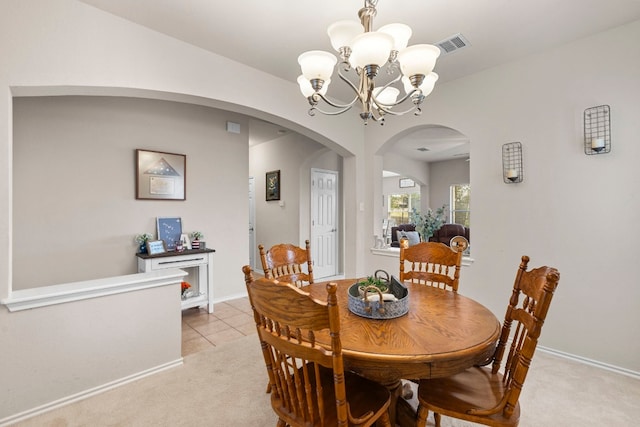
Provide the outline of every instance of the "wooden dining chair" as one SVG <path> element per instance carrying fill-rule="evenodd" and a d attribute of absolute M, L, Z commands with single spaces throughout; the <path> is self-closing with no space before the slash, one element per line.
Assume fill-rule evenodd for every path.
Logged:
<path fill-rule="evenodd" d="M 422 242 L 409 247 L 407 239 L 402 239 L 400 243 L 400 282 L 408 281 L 416 283 L 424 284 L 445 289 L 450 289 L 454 292 L 458 291 L 462 251 L 456 251 L 443 243 L 433 242 Z"/>
<path fill-rule="evenodd" d="M 267 252 L 262 244 L 258 246 L 263 269 L 265 277 L 295 284 L 299 287 L 313 283 L 313 271 L 310 244 L 309 240 L 305 240 L 305 248 L 285 243 L 274 245 Z"/>
<path fill-rule="evenodd" d="M 384 427 L 391 427 L 388 410 L 391 397 L 387 387 L 344 370 L 340 332 L 340 320 L 336 292 L 337 286 L 334 282 L 327 285 L 328 296 L 326 304 L 310 297 L 309 293 L 291 284 L 265 278 L 254 279 L 250 266 L 244 266 L 245 281 L 255 320 L 271 387 L 271 405 L 278 417 L 277 427 L 314 426 L 370 426 L 379 420 Z M 316 343 L 315 335 L 322 330 L 327 330 L 331 338 L 331 348 L 325 348 Z"/>
<path fill-rule="evenodd" d="M 559 281 L 559 274 L 557 270 L 546 266 L 526 271 L 529 257 L 523 255 L 516 277 L 498 344 L 492 358 L 483 366 L 474 367 L 453 376 L 427 380 L 421 380 L 418 389 L 418 416 L 416 426 L 425 427 L 428 411 L 434 411 L 436 427 L 440 426 L 441 415 L 444 415 L 489 426 L 518 426 L 520 415 L 519 397 L 533 357 L 541 330 L 555 290 Z M 503 370 L 500 372 L 504 353 L 511 338 L 510 344 Z M 510 339 L 512 327 L 515 331 Z"/>

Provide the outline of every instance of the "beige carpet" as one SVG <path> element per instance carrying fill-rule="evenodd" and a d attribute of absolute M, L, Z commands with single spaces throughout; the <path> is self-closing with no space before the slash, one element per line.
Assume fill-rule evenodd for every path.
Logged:
<path fill-rule="evenodd" d="M 228 427 L 232 426 L 275 427 L 276 419 L 271 410 L 268 396 L 265 392 L 266 373 L 257 338 L 253 335 L 186 357 L 183 366 L 148 377 L 121 387 L 33 418 L 17 425 L 24 426 L 201 426 Z M 638 425 L 640 417 L 640 380 L 538 352 L 535 357 L 521 397 L 522 413 L 520 427 L 573 427 L 604 426 L 629 427 Z M 443 417 L 443 426 L 466 426 L 472 425 Z M 430 416 L 429 425 L 434 425 Z"/>

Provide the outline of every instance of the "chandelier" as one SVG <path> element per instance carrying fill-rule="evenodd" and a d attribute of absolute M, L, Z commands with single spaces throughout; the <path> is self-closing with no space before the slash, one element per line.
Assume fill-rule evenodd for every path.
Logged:
<path fill-rule="evenodd" d="M 385 25 L 376 31 L 372 30 L 373 18 L 377 15 L 376 5 L 378 0 L 365 0 L 363 8 L 358 11 L 360 22 L 352 21 L 339 21 L 331 25 L 327 30 L 332 46 L 340 54 L 340 63 L 338 67 L 338 75 L 355 93 L 353 100 L 345 105 L 333 101 L 326 96 L 333 72 L 338 60 L 332 53 L 316 50 L 304 52 L 298 59 L 303 74 L 297 78 L 302 93 L 308 100 L 311 106 L 309 113 L 313 117 L 317 111 L 329 115 L 339 115 L 349 110 L 356 104 L 362 105 L 360 115 L 366 125 L 370 119 L 384 124 L 385 114 L 402 115 L 413 111 L 415 115 L 421 115 L 421 103 L 432 91 L 438 75 L 432 71 L 440 52 L 438 47 L 428 44 L 419 44 L 407 47 L 412 31 L 409 26 L 399 23 Z M 411 107 L 403 111 L 392 110 L 407 100 L 411 101 Z M 334 108 L 325 111 L 317 107 L 320 100 Z M 386 68 L 386 78 L 379 73 L 382 68 Z M 397 87 L 403 87 L 404 95 L 398 100 L 401 91 Z"/>

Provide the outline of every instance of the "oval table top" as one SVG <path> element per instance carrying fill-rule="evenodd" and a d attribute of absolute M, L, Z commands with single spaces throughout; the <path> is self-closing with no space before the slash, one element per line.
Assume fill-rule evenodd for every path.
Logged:
<path fill-rule="evenodd" d="M 407 314 L 394 319 L 381 320 L 365 318 L 352 313 L 348 308 L 348 288 L 358 280 L 352 279 L 332 281 L 338 284 L 337 294 L 340 313 L 342 349 L 345 366 L 371 379 L 389 385 L 404 379 L 426 379 L 451 375 L 487 360 L 492 356 L 500 333 L 500 324 L 494 314 L 478 302 L 454 292 L 425 285 L 406 283 L 409 293 L 409 310 Z M 326 301 L 326 281 L 305 286 L 303 289 L 319 300 Z M 328 334 L 317 334 L 317 342 L 329 344 Z"/>

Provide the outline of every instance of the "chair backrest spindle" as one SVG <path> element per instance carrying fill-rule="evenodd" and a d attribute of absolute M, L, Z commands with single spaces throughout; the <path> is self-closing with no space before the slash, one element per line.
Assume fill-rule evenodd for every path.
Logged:
<path fill-rule="evenodd" d="M 402 239 L 400 243 L 400 281 L 410 281 L 414 283 L 419 283 L 450 290 L 457 292 L 459 284 L 460 269 L 462 257 L 462 252 L 458 252 L 452 249 L 443 243 L 431 242 L 422 242 L 412 246 L 408 246 L 408 240 Z"/>

